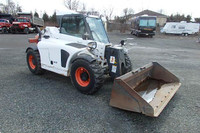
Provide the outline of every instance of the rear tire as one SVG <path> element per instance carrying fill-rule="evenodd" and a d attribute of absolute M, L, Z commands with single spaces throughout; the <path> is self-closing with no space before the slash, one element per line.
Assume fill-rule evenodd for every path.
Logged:
<path fill-rule="evenodd" d="M 24 31 L 25 34 L 29 34 L 29 29 L 27 28 L 25 28 Z"/>
<path fill-rule="evenodd" d="M 188 33 L 182 33 L 182 36 L 188 36 Z"/>
<path fill-rule="evenodd" d="M 104 81 L 103 74 L 104 74 L 103 70 L 99 64 L 95 61 L 91 62 L 91 63 L 87 61 L 82 59 L 79 59 L 74 62 L 73 63 L 71 67 L 71 80 L 74 87 L 78 89 L 81 93 L 91 95 L 89 94 L 93 94 L 99 90 L 102 86 Z"/>
<path fill-rule="evenodd" d="M 151 38 L 153 38 L 153 35 L 148 36 Z"/>
<path fill-rule="evenodd" d="M 11 33 L 14 34 L 16 33 L 16 30 L 15 29 L 11 29 Z"/>
<path fill-rule="evenodd" d="M 27 64 L 29 69 L 33 74 L 40 75 L 44 73 L 44 71 L 41 67 L 40 56 L 38 51 L 35 51 L 31 49 L 29 51 L 28 49 L 26 60 L 27 58 Z"/>
<path fill-rule="evenodd" d="M 35 33 L 40 33 L 38 31 L 38 27 L 36 26 L 34 30 Z"/>

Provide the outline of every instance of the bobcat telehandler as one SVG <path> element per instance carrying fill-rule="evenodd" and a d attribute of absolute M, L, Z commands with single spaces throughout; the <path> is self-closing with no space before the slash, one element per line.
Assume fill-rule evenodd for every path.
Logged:
<path fill-rule="evenodd" d="M 32 73 L 39 75 L 39 74 L 43 74 L 44 70 L 51 71 L 66 76 L 70 76 L 72 83 L 81 93 L 88 94 L 93 94 L 101 88 L 104 82 L 104 75 L 109 75 L 114 79 L 115 79 L 112 91 L 110 103 L 111 106 L 131 111 L 139 112 L 149 116 L 157 117 L 161 112 L 176 92 L 180 86 L 179 79 L 160 65 L 157 63 L 151 63 L 132 72 L 132 65 L 126 49 L 124 47 L 124 41 L 121 41 L 121 45 L 113 45 L 110 43 L 101 18 L 79 14 L 64 14 L 60 19 L 60 28 L 54 27 L 47 27 L 34 38 L 29 39 L 30 45 L 26 50 L 28 67 Z"/>

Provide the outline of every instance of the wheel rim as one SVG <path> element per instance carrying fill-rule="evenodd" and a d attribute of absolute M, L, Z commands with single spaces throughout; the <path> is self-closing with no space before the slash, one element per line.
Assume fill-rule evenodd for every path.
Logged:
<path fill-rule="evenodd" d="M 35 63 L 35 59 L 33 55 L 29 55 L 28 62 L 29 60 L 29 65 L 31 69 L 35 69 L 36 67 Z"/>
<path fill-rule="evenodd" d="M 29 32 L 27 28 L 25 28 L 25 33 L 28 34 Z"/>
<path fill-rule="evenodd" d="M 90 76 L 88 71 L 83 67 L 79 67 L 76 71 L 75 73 L 75 77 L 77 82 L 80 86 L 85 87 L 89 85 L 90 81 Z"/>
<path fill-rule="evenodd" d="M 6 28 L 3 28 L 3 33 L 6 33 Z"/>

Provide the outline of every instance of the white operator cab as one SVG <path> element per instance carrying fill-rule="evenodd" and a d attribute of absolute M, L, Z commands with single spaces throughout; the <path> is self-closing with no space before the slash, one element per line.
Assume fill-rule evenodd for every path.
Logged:
<path fill-rule="evenodd" d="M 102 67 L 107 67 L 107 65 L 105 57 L 105 50 L 106 46 L 110 46 L 111 45 L 108 38 L 106 33 L 101 19 L 93 16 L 87 16 L 79 14 L 69 14 L 71 15 L 66 15 L 62 16 L 60 23 L 60 28 L 52 27 L 47 27 L 44 29 L 42 37 L 40 43 L 39 41 L 37 46 L 39 50 L 41 61 L 41 67 L 44 69 L 52 71 L 66 76 L 70 76 L 69 70 L 70 68 L 72 58 L 76 58 L 77 54 L 86 53 L 90 54 L 92 57 L 97 59 Z M 92 45 L 89 47 L 95 47 L 90 50 L 88 50 L 88 45 Z"/>

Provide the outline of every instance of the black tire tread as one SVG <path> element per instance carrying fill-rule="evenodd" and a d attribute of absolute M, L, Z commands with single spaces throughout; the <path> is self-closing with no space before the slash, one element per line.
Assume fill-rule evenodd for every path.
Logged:
<path fill-rule="evenodd" d="M 25 34 L 29 34 L 29 29 L 27 28 L 25 28 L 24 31 Z"/>
<path fill-rule="evenodd" d="M 35 50 L 37 51 L 31 49 L 27 51 L 27 55 L 30 51 L 31 52 L 35 55 L 37 61 L 35 62 L 37 62 L 36 66 L 37 66 L 35 71 L 33 73 L 37 75 L 40 75 L 44 73 L 44 69 L 41 68 L 41 62 L 40 58 L 39 51 Z M 27 63 L 28 63 L 28 62 L 27 61 Z"/>
<path fill-rule="evenodd" d="M 124 54 L 126 66 L 126 72 L 128 72 L 132 71 L 132 64 L 130 59 L 128 55 L 126 54 Z"/>
<path fill-rule="evenodd" d="M 87 62 L 89 66 L 92 70 L 94 73 L 93 73 L 95 78 L 94 81 L 95 79 L 95 83 L 93 87 L 94 88 L 92 88 L 88 91 L 82 91 L 80 92 L 87 95 L 91 95 L 95 93 L 103 86 L 104 80 L 104 72 L 100 65 L 95 61 L 94 61 L 90 63 L 87 61 L 83 59 L 79 59 L 74 62 L 75 64 L 76 62 L 81 60 L 82 61 Z M 75 85 L 72 79 L 71 77 L 71 79 L 72 83 L 75 88 Z"/>
<path fill-rule="evenodd" d="M 2 29 L 2 33 L 5 33 L 3 34 L 7 33 L 7 27 L 3 27 Z"/>

